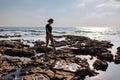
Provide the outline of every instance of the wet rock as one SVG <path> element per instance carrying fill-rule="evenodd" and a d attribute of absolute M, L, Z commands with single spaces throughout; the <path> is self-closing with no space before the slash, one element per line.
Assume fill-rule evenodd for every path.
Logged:
<path fill-rule="evenodd" d="M 87 61 L 87 59 L 84 59 L 76 58 L 76 63 L 80 65 L 81 66 L 75 73 L 83 79 L 87 76 L 91 76 L 89 77 L 93 76 L 97 76 L 95 75 L 100 74 L 98 73 L 93 70 L 91 70 Z"/>
<path fill-rule="evenodd" d="M 114 63 L 116 64 L 120 64 L 120 47 L 118 47 L 117 50 L 116 54 L 118 55 L 115 55 Z"/>
<path fill-rule="evenodd" d="M 74 41 L 79 41 L 84 42 L 84 40 L 90 40 L 90 38 L 82 36 L 78 36 L 70 35 L 62 35 L 67 38 L 65 39 L 68 40 L 68 39 Z"/>
<path fill-rule="evenodd" d="M 107 71 L 106 70 L 108 66 L 108 63 L 105 61 L 100 60 L 96 60 L 93 64 L 93 67 L 97 70 Z"/>
<path fill-rule="evenodd" d="M 11 41 L 20 42 L 22 40 L 20 39 L 11 39 Z"/>
<path fill-rule="evenodd" d="M 63 36 L 52 36 L 55 38 L 63 38 Z"/>
<path fill-rule="evenodd" d="M 45 46 L 40 46 L 36 48 L 36 52 L 41 53 L 49 52 L 52 51 L 52 48 L 48 47 L 47 48 L 45 52 Z"/>
<path fill-rule="evenodd" d="M 45 74 L 35 73 L 37 74 L 33 74 L 25 75 L 18 79 L 19 80 L 50 80 L 48 76 L 44 75 Z"/>
<path fill-rule="evenodd" d="M 52 70 L 48 69 L 43 69 L 38 66 L 38 67 L 31 66 L 30 68 L 30 66 L 25 68 L 21 71 L 20 77 L 21 76 L 22 77 L 26 77 L 27 74 L 27 76 L 33 78 L 30 76 L 31 74 L 34 75 L 39 73 L 41 75 L 45 75 L 46 76 L 48 80 L 51 78 L 52 79 L 53 78 L 55 74 Z"/>
<path fill-rule="evenodd" d="M 116 54 L 120 55 L 120 52 L 117 51 Z"/>
<path fill-rule="evenodd" d="M 55 47 L 59 47 L 68 45 L 68 42 L 66 41 L 56 41 L 55 43 Z"/>
<path fill-rule="evenodd" d="M 114 45 L 108 41 L 101 41 L 102 44 L 101 44 L 103 47 L 110 48 Z"/>
<path fill-rule="evenodd" d="M 43 41 L 38 40 L 39 41 L 35 41 L 34 46 L 42 46 L 46 43 Z"/>
<path fill-rule="evenodd" d="M 15 35 L 12 37 L 22 37 L 22 35 Z"/>
<path fill-rule="evenodd" d="M 8 49 L 3 53 L 10 56 L 15 56 L 26 57 L 30 57 L 35 55 L 34 51 L 25 49 L 18 49 L 14 48 L 12 49 Z"/>
<path fill-rule="evenodd" d="M 58 50 L 57 51 L 57 55 L 55 56 L 60 57 L 74 57 L 76 55 L 74 54 L 73 54 L 72 50 L 68 48 L 62 48 Z"/>
<path fill-rule="evenodd" d="M 117 50 L 117 52 L 120 52 L 120 47 L 118 47 Z"/>
<path fill-rule="evenodd" d="M 86 77 L 84 76 L 93 76 L 97 75 L 97 73 L 89 68 L 89 65 L 86 59 L 82 59 L 78 58 L 75 57 L 75 54 L 71 53 L 71 50 L 67 48 L 62 48 L 64 49 L 57 50 L 57 54 L 55 54 L 47 53 L 47 55 L 43 54 L 43 55 L 37 58 L 36 58 L 29 63 L 24 67 L 23 66 L 22 72 L 20 76 L 23 77 L 27 75 L 27 76 L 33 74 L 39 73 L 47 76 L 49 79 L 54 80 L 65 80 L 63 79 L 68 80 L 82 80 Z"/>
<path fill-rule="evenodd" d="M 115 54 L 115 59 L 114 60 L 115 64 L 120 64 L 120 54 L 116 55 Z"/>
<path fill-rule="evenodd" d="M 88 74 L 89 77 L 93 76 L 97 76 L 95 75 L 100 74 L 98 73 L 93 70 L 92 70 L 88 67 L 83 67 L 79 69 L 76 73 L 77 75 L 81 77 L 81 79 L 85 79 L 85 78 Z"/>
<path fill-rule="evenodd" d="M 4 50 L 1 52 L 0 53 L 13 56 L 28 57 L 32 58 L 32 60 L 27 62 L 23 60 L 11 59 L 6 59 L 0 60 L 0 64 L 2 64 L 1 72 L 0 75 L 4 76 L 10 72 L 14 71 L 20 67 L 22 67 L 21 73 L 19 79 L 19 80 L 23 79 L 30 80 L 28 79 L 53 80 L 84 80 L 86 76 L 95 76 L 99 73 L 95 72 L 95 70 L 91 70 L 90 66 L 86 58 L 83 59 L 75 56 L 77 55 L 75 54 L 96 56 L 102 59 L 102 60 L 111 61 L 113 60 L 113 56 L 107 49 L 112 47 L 112 45 L 110 42 L 104 41 L 93 40 L 87 37 L 81 36 L 65 35 L 59 37 L 65 37 L 65 40 L 61 41 L 56 41 L 56 46 L 59 47 L 63 46 L 67 46 L 67 48 L 62 48 L 58 49 L 56 53 L 53 53 L 53 49 L 48 47 L 46 51 L 45 50 L 44 44 L 46 44 L 42 41 L 37 41 L 32 43 L 36 46 L 30 47 L 28 46 L 23 44 L 23 42 L 19 41 L 2 41 L 0 42 L 0 50 Z M 107 62 L 99 60 L 96 60 L 93 65 L 96 70 L 101 70 L 105 71 L 106 70 L 108 66 Z M 34 52 L 40 53 L 44 53 L 44 52 L 46 53 L 39 56 L 35 56 Z M 9 67 L 13 67 L 8 70 L 8 68 L 4 68 L 5 66 Z M 7 48 L 5 49 L 1 48 L 2 47 Z M 6 72 L 4 73 L 2 75 L 2 72 Z M 2 58 L 1 56 L 0 58 Z M 4 65 L 4 67 L 2 66 Z M 117 59 L 116 60 L 117 62 Z"/>
<path fill-rule="evenodd" d="M 21 59 L 17 58 L 8 58 L 0 57 L 0 72 L 1 78 L 5 76 L 11 72 L 12 72 L 16 71 L 20 66 L 21 68 L 23 64 L 24 65 L 28 62 L 24 63 L 25 61 L 26 60 L 22 61 Z"/>
<path fill-rule="evenodd" d="M 19 39 L 20 40 L 10 40 L 12 41 L 6 40 L 1 40 L 0 42 L 0 46 L 3 46 L 9 48 L 19 48 L 30 47 L 30 45 L 25 44 L 24 45 L 23 40 Z"/>
<path fill-rule="evenodd" d="M 120 55 L 120 47 L 118 47 L 117 50 L 116 54 Z"/>
<path fill-rule="evenodd" d="M 77 49 L 72 49 L 73 53 L 76 54 L 87 54 L 95 56 L 105 51 L 106 50 L 107 52 L 107 49 L 112 47 L 114 45 L 112 44 L 111 43 L 107 41 L 103 41 L 93 40 L 87 37 L 81 36 L 66 35 L 63 37 L 66 37 L 67 46 L 68 45 L 71 47 L 73 47 Z"/>
<path fill-rule="evenodd" d="M 80 55 L 84 55 L 88 54 L 87 49 L 88 48 L 83 47 L 79 48 L 81 47 L 77 48 L 73 48 L 71 49 L 74 54 L 78 55 L 82 54 Z"/>
<path fill-rule="evenodd" d="M 23 48 L 24 46 L 25 45 L 21 42 L 19 41 L 13 42 L 15 41 L 2 40 L 0 42 L 0 46 L 3 46 L 9 48 L 16 48 L 14 47 Z"/>
<path fill-rule="evenodd" d="M 0 38 L 8 38 L 8 36 L 6 35 L 0 35 Z"/>
<path fill-rule="evenodd" d="M 2 56 L 1 52 L 0 54 L 0 58 Z"/>
<path fill-rule="evenodd" d="M 3 54 L 4 54 L 4 52 L 6 49 L 6 47 L 2 47 L 4 46 L 0 47 L 0 53 Z"/>
<path fill-rule="evenodd" d="M 74 73 L 63 71 L 61 70 L 59 71 L 60 70 L 56 71 L 55 75 L 56 76 L 51 79 L 54 80 L 52 79 L 57 80 L 55 79 L 59 80 L 72 80 L 74 77 L 75 76 Z"/>
<path fill-rule="evenodd" d="M 108 52 L 104 52 L 98 55 L 97 57 L 102 60 L 111 61 L 113 61 L 113 54 L 112 56 L 111 51 L 106 51 Z"/>
<path fill-rule="evenodd" d="M 10 41 L 5 40 L 7 41 L 1 40 L 0 42 L 0 46 L 9 47 L 13 48 L 14 46 L 15 48 L 15 44 L 10 42 Z"/>

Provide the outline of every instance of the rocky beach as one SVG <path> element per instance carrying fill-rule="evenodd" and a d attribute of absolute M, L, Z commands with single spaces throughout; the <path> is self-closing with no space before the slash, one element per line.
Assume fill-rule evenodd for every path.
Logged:
<path fill-rule="evenodd" d="M 24 44 L 24 40 L 19 39 L 17 40 L 0 40 L 0 80 L 85 80 L 88 75 L 90 77 L 100 75 L 99 71 L 106 71 L 109 66 L 109 63 L 120 64 L 120 47 L 117 47 L 117 52 L 113 55 L 110 49 L 114 46 L 111 42 L 107 41 L 101 41 L 89 38 L 89 37 L 82 36 L 68 35 L 61 35 L 59 36 L 54 36 L 54 38 L 64 38 L 64 40 L 56 41 L 55 42 L 57 50 L 56 54 L 55 52 L 54 54 L 51 45 L 48 48 L 46 52 L 44 50 L 45 42 L 41 40 L 34 41 L 30 44 L 33 44 L 33 46 L 27 45 L 29 44 Z M 80 56 L 89 56 L 89 58 L 82 57 Z M 28 39 L 27 43 L 30 43 Z M 1 37 L 7 37 L 5 36 L 0 36 Z M 93 63 L 90 62 L 93 61 Z"/>

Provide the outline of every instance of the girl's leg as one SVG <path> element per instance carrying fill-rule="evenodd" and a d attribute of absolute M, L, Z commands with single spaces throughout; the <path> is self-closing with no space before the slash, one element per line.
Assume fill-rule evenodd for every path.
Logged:
<path fill-rule="evenodd" d="M 48 34 L 46 37 L 46 41 L 45 52 L 46 52 L 48 44 L 49 44 L 49 40 L 50 36 Z"/>
<path fill-rule="evenodd" d="M 50 36 L 51 44 L 52 46 L 55 52 L 56 52 L 55 43 L 52 35 Z"/>

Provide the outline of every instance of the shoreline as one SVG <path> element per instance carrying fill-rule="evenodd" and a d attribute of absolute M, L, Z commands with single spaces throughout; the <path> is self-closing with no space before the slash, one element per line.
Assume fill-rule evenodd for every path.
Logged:
<path fill-rule="evenodd" d="M 19 80 L 24 79 L 29 80 L 30 78 L 40 78 L 48 80 L 50 79 L 54 80 L 56 79 L 61 80 L 59 79 L 71 80 L 69 79 L 78 80 L 83 80 L 87 77 L 85 76 L 95 76 L 100 74 L 100 73 L 96 71 L 99 70 L 106 71 L 109 66 L 109 64 L 107 63 L 114 62 L 115 64 L 119 64 L 120 62 L 120 50 L 119 46 L 116 53 L 116 55 L 111 54 L 111 50 L 107 50 L 113 46 L 114 45 L 110 43 L 112 42 L 104 41 L 93 40 L 87 37 L 81 36 L 65 35 L 61 35 L 63 36 L 56 36 L 56 38 L 63 37 L 66 39 L 64 40 L 54 42 L 56 43 L 56 47 L 66 46 L 67 44 L 67 47 L 59 48 L 58 49 L 56 54 L 52 54 L 52 49 L 50 46 L 47 50 L 47 55 L 43 54 L 39 56 L 34 56 L 38 53 L 45 53 L 44 50 L 44 46 L 45 42 L 43 41 L 37 41 L 33 42 L 34 46 L 30 47 L 29 45 L 22 44 L 24 43 L 20 41 L 0 40 L 0 47 L 1 51 L 0 53 L 1 65 L 1 71 L 0 75 L 1 77 L 5 79 L 7 75 L 8 75 L 12 72 L 14 72 L 18 69 L 21 68 L 21 73 L 20 71 L 19 76 L 13 75 L 12 75 L 8 78 L 13 77 L 14 80 Z M 89 55 L 91 56 L 89 60 L 96 58 L 92 66 L 93 68 L 92 70 L 88 61 L 88 59 L 83 59 L 79 57 L 75 57 L 78 55 L 85 55 L 85 56 Z M 25 57 L 31 59 L 29 60 L 22 59 L 18 58 L 14 58 L 16 59 L 11 58 L 1 57 L 5 55 L 14 56 Z M 26 79 L 28 77 L 29 79 Z M 35 76 L 38 75 L 40 76 Z M 6 64 L 6 68 L 5 66 Z"/>

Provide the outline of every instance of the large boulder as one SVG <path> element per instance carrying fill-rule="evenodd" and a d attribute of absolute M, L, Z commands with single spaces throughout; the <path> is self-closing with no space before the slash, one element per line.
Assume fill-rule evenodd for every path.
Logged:
<path fill-rule="evenodd" d="M 117 50 L 117 52 L 120 52 L 120 47 L 118 47 Z"/>
<path fill-rule="evenodd" d="M 61 41 L 59 42 L 59 46 L 67 45 L 71 47 L 74 47 L 76 49 L 70 49 L 72 50 L 74 54 L 87 54 L 95 56 L 105 51 L 107 51 L 107 49 L 112 47 L 114 45 L 112 44 L 111 43 L 107 41 L 103 41 L 93 40 L 87 37 L 81 36 L 66 35 L 63 36 L 66 37 L 65 41 Z M 57 44 L 58 46 L 58 43 Z M 60 44 L 61 43 L 63 44 Z"/>
<path fill-rule="evenodd" d="M 108 66 L 108 63 L 105 61 L 100 60 L 96 60 L 93 64 L 93 67 L 97 70 L 107 71 L 106 70 Z"/>
<path fill-rule="evenodd" d="M 117 50 L 114 61 L 116 65 L 117 64 L 120 64 L 120 47 L 118 47 Z"/>
<path fill-rule="evenodd" d="M 20 41 L 22 40 L 15 41 L 3 40 L 0 41 L 0 46 L 2 46 L 10 48 L 18 48 L 29 47 L 29 45 L 24 44 Z"/>
<path fill-rule="evenodd" d="M 77 69 L 76 75 L 80 76 L 80 77 L 82 80 L 85 79 L 86 76 L 92 77 L 90 76 L 97 76 L 95 75 L 100 74 L 98 73 L 93 70 L 92 70 L 88 67 L 82 67 L 81 69 L 80 67 L 78 71 Z M 78 80 L 78 79 L 77 78 L 77 80 Z"/>
<path fill-rule="evenodd" d="M 68 45 L 68 41 L 56 41 L 55 43 L 55 47 L 59 47 Z"/>
<path fill-rule="evenodd" d="M 35 41 L 34 44 L 34 46 L 42 46 L 46 43 L 43 41 L 37 40 L 39 41 Z"/>
<path fill-rule="evenodd" d="M 40 47 L 36 47 L 36 52 L 39 53 L 44 53 L 52 51 L 52 48 L 48 47 L 47 48 L 45 51 L 45 46 L 38 46 Z"/>
<path fill-rule="evenodd" d="M 115 59 L 114 60 L 115 64 L 120 64 L 120 55 L 115 55 Z"/>
<path fill-rule="evenodd" d="M 109 62 L 113 61 L 113 54 L 112 56 L 111 51 L 105 51 L 107 52 L 102 52 L 100 55 L 99 53 L 97 57 L 102 60 L 111 61 Z"/>
<path fill-rule="evenodd" d="M 31 50 L 24 49 L 20 49 L 14 48 L 12 49 L 8 49 L 4 51 L 4 54 L 11 56 L 15 56 L 24 57 L 30 57 L 35 55 L 35 52 Z"/>

